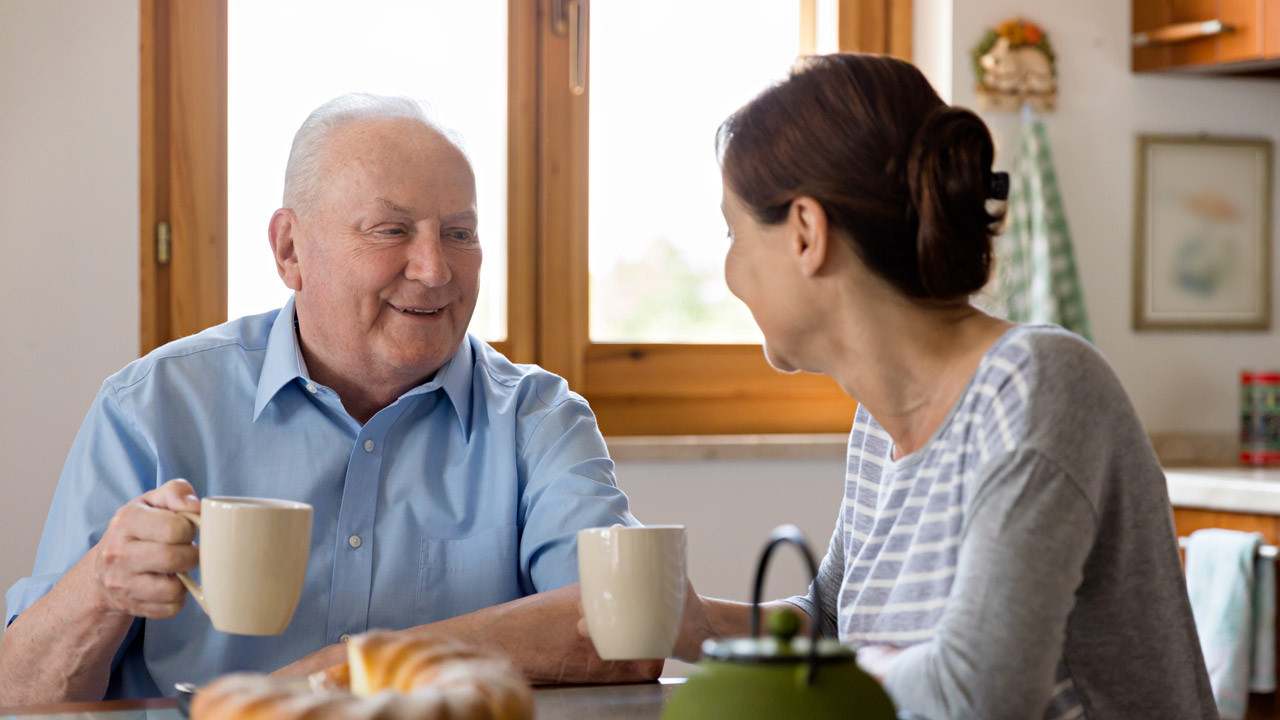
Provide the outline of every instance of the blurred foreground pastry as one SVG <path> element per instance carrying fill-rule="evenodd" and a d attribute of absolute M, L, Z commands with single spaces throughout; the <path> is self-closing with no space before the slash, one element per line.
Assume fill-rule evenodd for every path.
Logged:
<path fill-rule="evenodd" d="M 197 694 L 191 704 L 191 720 L 218 720 L 234 718 L 273 720 L 347 718 L 354 720 L 528 720 L 533 718 L 532 692 L 523 677 L 505 660 L 446 638 L 426 636 L 408 637 L 403 634 L 376 631 L 353 637 L 348 643 L 348 662 L 311 676 L 309 688 L 296 681 L 283 681 L 256 674 L 230 674 L 208 685 Z"/>

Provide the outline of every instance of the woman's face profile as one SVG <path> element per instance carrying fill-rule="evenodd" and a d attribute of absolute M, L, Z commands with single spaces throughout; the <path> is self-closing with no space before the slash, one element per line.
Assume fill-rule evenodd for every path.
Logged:
<path fill-rule="evenodd" d="M 786 254 L 786 222 L 770 227 L 757 221 L 739 197 L 725 183 L 721 208 L 727 225 L 729 246 L 725 257 L 725 279 L 729 290 L 746 305 L 763 334 L 765 358 L 776 369 L 783 372 L 795 372 L 798 368 L 786 359 L 795 322 L 790 313 L 794 294 L 787 289 L 787 271 L 795 265 Z"/>

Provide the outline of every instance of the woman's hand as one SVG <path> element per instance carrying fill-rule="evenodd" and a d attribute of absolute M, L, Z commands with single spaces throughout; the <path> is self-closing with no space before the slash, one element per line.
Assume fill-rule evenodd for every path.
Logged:
<path fill-rule="evenodd" d="M 705 602 L 696 592 L 690 580 L 686 579 L 686 593 L 682 623 L 673 653 L 674 657 L 683 661 L 693 663 L 701 659 L 702 653 L 701 648 L 704 641 L 717 636 Z"/>
<path fill-rule="evenodd" d="M 870 645 L 861 647 L 857 651 L 857 663 L 865 671 L 875 677 L 877 681 L 883 682 L 886 675 L 903 649 L 885 645 Z"/>

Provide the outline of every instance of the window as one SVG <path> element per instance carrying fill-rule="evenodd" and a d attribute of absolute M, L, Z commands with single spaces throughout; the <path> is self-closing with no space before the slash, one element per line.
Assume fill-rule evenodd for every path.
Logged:
<path fill-rule="evenodd" d="M 228 318 L 279 308 L 291 294 L 277 276 L 267 240 L 266 220 L 280 206 L 284 172 L 293 135 L 311 110 L 331 98 L 353 90 L 426 99 L 438 122 L 459 134 L 476 171 L 479 230 L 485 248 L 480 296 L 470 331 L 489 342 L 506 338 L 506 202 L 507 33 L 505 0 L 473 0 L 462 4 L 453 0 L 364 0 L 359 3 L 336 3 L 317 13 L 313 0 L 231 0 L 228 7 L 228 159 Z"/>
<path fill-rule="evenodd" d="M 829 45 L 908 55 L 911 0 L 779 0 L 617 3 L 553 0 L 410 3 L 421 18 L 379 3 L 358 5 L 408 47 L 422 22 L 467 27 L 469 62 L 451 61 L 448 73 L 407 72 L 403 80 L 354 68 L 375 49 L 324 43 L 289 48 L 290 63 L 271 68 L 239 43 L 266 27 L 290 27 L 289 36 L 321 37 L 327 22 L 358 38 L 361 18 L 338 15 L 339 10 L 283 10 L 294 3 L 240 3 L 226 0 L 142 0 L 142 350 L 225 320 L 229 303 L 235 315 L 279 305 L 282 294 L 252 302 L 228 299 L 228 286 L 279 286 L 266 251 L 265 224 L 279 194 L 288 142 L 307 109 L 351 88 L 435 98 L 441 121 L 462 131 L 477 168 L 486 256 L 485 288 L 496 290 L 471 328 L 517 361 L 541 363 L 587 397 L 608 434 L 682 434 L 845 431 L 855 405 L 827 377 L 778 375 L 763 360 L 758 331 L 720 279 L 724 232 L 718 209 L 720 184 L 712 148 L 716 124 L 785 70 L 792 56 Z M 262 158 L 249 172 L 265 185 L 228 187 L 228 169 L 238 174 L 255 154 Z M 266 276 L 241 280 L 226 268 L 246 252 L 259 254 L 246 265 Z M 464 119 L 468 104 L 503 108 Z M 287 102 L 276 90 L 287 85 L 298 93 Z M 168 224 L 169 247 L 157 241 Z M 267 139 L 249 151 L 254 134 Z"/>

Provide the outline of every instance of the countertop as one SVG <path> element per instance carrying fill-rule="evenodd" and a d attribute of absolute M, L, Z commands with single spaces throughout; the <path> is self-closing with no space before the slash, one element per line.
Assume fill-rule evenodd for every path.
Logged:
<path fill-rule="evenodd" d="M 536 688 L 534 692 L 535 714 L 539 720 L 659 720 L 667 697 L 683 680 L 665 680 L 661 683 Z M 18 708 L 0 708 L 0 716 L 44 717 L 59 720 L 186 720 L 171 698 L 98 703 L 76 703 Z"/>
<path fill-rule="evenodd" d="M 1171 502 L 1174 507 L 1193 508 L 1253 514 L 1280 515 L 1280 467 L 1264 468 L 1223 467 L 1219 468 L 1167 468 L 1165 472 Z"/>

